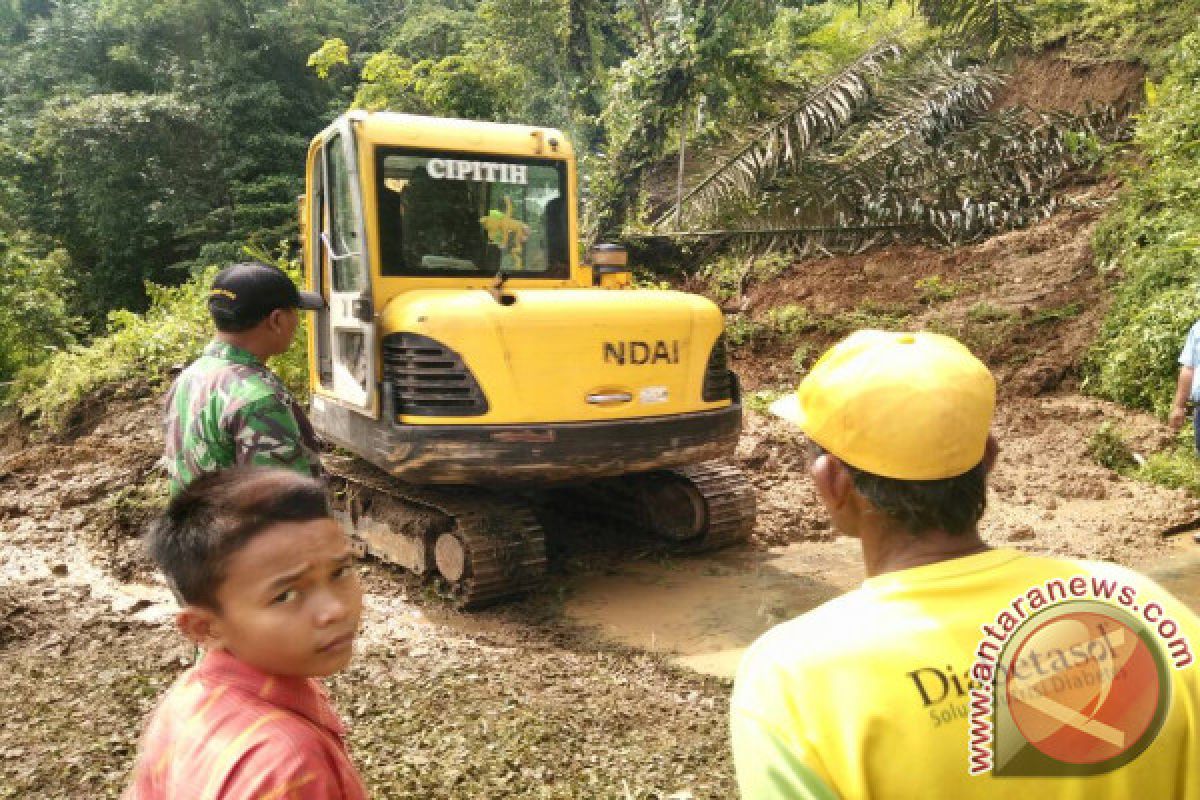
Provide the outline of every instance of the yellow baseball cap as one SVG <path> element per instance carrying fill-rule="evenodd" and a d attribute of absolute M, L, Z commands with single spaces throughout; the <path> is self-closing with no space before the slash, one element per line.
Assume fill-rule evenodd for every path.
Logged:
<path fill-rule="evenodd" d="M 959 476 L 983 460 L 995 403 L 995 381 L 988 368 L 957 340 L 940 334 L 860 330 L 843 339 L 821 356 L 796 390 L 769 406 L 772 413 L 797 425 L 816 443 L 849 465 L 880 476 L 903 480 L 937 480 Z"/>

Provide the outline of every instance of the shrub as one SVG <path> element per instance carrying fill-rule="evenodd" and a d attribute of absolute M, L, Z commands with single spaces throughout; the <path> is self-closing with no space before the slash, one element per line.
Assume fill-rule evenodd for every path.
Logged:
<path fill-rule="evenodd" d="M 1195 288 L 1182 288 L 1153 293 L 1148 297 L 1146 307 L 1120 315 L 1121 328 L 1115 330 L 1107 327 L 1100 341 L 1089 355 L 1085 389 L 1117 402 L 1166 414 L 1173 402 L 1178 368 L 1177 359 L 1189 328 L 1200 316 L 1200 299 Z"/>
<path fill-rule="evenodd" d="M 1196 147 L 1200 137 L 1200 30 L 1182 39 L 1158 96 L 1160 100 L 1140 118 L 1135 138 L 1145 156 L 1144 163 L 1131 169 L 1118 211 L 1098 227 L 1094 244 L 1098 262 L 1104 270 L 1120 270 L 1123 278 L 1097 341 L 1086 357 L 1084 389 L 1118 402 L 1165 414 L 1172 401 L 1177 369 L 1177 358 L 1189 326 L 1200 316 L 1200 169 L 1196 162 Z"/>
<path fill-rule="evenodd" d="M 961 284 L 944 280 L 941 275 L 932 275 L 925 278 L 919 279 L 914 283 L 914 287 L 917 291 L 919 300 L 926 305 L 934 305 L 954 298 L 964 289 Z"/>
<path fill-rule="evenodd" d="M 107 332 L 86 346 L 73 346 L 41 364 L 19 372 L 9 399 L 24 414 L 36 417 L 40 426 L 55 433 L 64 429 L 81 403 L 98 392 L 145 383 L 153 387 L 162 385 L 175 365 L 182 365 L 195 358 L 213 333 L 206 305 L 209 287 L 218 268 L 212 266 L 176 288 L 146 284 L 151 306 L 143 315 L 124 310 L 109 312 Z M 272 360 L 271 366 L 300 398 L 307 398 L 306 330 L 302 325 L 289 352 Z M 290 265 L 294 280 L 296 266 Z"/>
<path fill-rule="evenodd" d="M 800 335 L 817 330 L 820 324 L 805 307 L 797 305 L 785 305 L 768 310 L 758 321 L 745 314 L 734 315 L 726 328 L 726 336 L 731 346 L 738 347 L 774 340 L 787 342 Z"/>
<path fill-rule="evenodd" d="M 802 344 L 794 350 L 792 357 L 793 368 L 798 376 L 803 376 L 811 366 L 815 358 L 812 346 L 808 344 Z"/>
<path fill-rule="evenodd" d="M 68 310 L 67 297 L 72 288 L 70 260 L 65 251 L 57 249 L 43 255 L 22 235 L 11 237 L 0 236 L 0 273 L 5 277 L 0 283 L 0 381 L 8 381 L 20 370 L 41 363 L 74 342 L 83 323 Z"/>
<path fill-rule="evenodd" d="M 1034 325 L 1045 324 L 1059 321 L 1077 316 L 1083 311 L 1083 305 L 1079 302 L 1073 302 L 1062 306 L 1042 309 L 1034 313 L 1030 321 Z"/>
<path fill-rule="evenodd" d="M 1177 446 L 1173 449 L 1153 454 L 1146 461 L 1135 473 L 1136 478 L 1171 488 L 1182 488 L 1194 494 L 1200 494 L 1200 463 L 1197 459 L 1192 444 Z"/>
<path fill-rule="evenodd" d="M 790 259 L 783 255 L 775 253 L 757 257 L 745 258 L 734 255 L 726 255 L 706 264 L 697 271 L 697 275 L 701 280 L 707 293 L 718 301 L 722 301 L 741 296 L 750 286 L 772 280 L 782 274 L 791 264 Z"/>
<path fill-rule="evenodd" d="M 1012 317 L 1012 313 L 1008 311 L 993 305 L 985 301 L 980 301 L 967 310 L 967 317 L 971 322 L 980 323 L 990 323 L 1006 321 Z"/>
<path fill-rule="evenodd" d="M 741 313 L 730 317 L 725 329 L 726 338 L 730 346 L 734 348 L 742 347 L 756 342 L 763 334 L 765 329 L 763 324 L 754 320 L 749 314 Z"/>
<path fill-rule="evenodd" d="M 785 390 L 771 389 L 761 389 L 750 393 L 746 396 L 744 401 L 745 407 L 758 413 L 769 414 L 769 406 L 787 393 Z"/>
<path fill-rule="evenodd" d="M 772 309 L 767 313 L 765 323 L 771 335 L 784 340 L 791 339 L 801 334 L 816 330 L 818 326 L 816 321 L 811 314 L 805 307 L 797 305 L 786 305 Z"/>
<path fill-rule="evenodd" d="M 103 389 L 128 384 L 136 378 L 154 383 L 162 378 L 173 364 L 188 361 L 201 348 L 209 330 L 209 320 L 204 300 L 215 269 L 174 289 L 147 284 L 151 305 L 143 316 L 124 310 L 109 312 L 107 333 L 86 346 L 76 346 L 58 354 L 44 364 L 21 372 L 17 377 L 13 394 L 16 403 L 24 414 L 37 416 L 40 425 L 52 431 L 61 430 L 84 399 Z"/>
<path fill-rule="evenodd" d="M 896 330 L 904 327 L 911 314 L 903 307 L 867 302 L 852 310 L 840 312 L 831 316 L 823 318 L 818 323 L 820 330 L 830 335 L 839 336 L 861 329 Z"/>
<path fill-rule="evenodd" d="M 1118 429 L 1111 422 L 1105 422 L 1093 433 L 1088 442 L 1087 449 L 1089 456 L 1102 466 L 1115 471 L 1123 473 L 1138 466 L 1131 450 Z"/>

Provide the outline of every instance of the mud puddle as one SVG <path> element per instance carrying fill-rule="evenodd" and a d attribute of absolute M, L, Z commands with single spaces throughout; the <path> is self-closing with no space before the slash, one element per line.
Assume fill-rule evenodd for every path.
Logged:
<path fill-rule="evenodd" d="M 1138 564 L 1135 568 L 1152 578 L 1200 615 L 1200 544 L 1194 541 L 1190 532 L 1183 535 L 1174 548 L 1166 555 L 1161 555 L 1150 561 Z"/>
<path fill-rule="evenodd" d="M 746 648 L 764 631 L 858 585 L 864 576 L 857 542 L 849 538 L 826 542 L 803 542 L 762 552 L 722 553 L 709 558 L 627 564 L 605 574 L 582 576 L 571 585 L 563 611 L 571 622 L 593 629 L 604 638 L 644 650 L 668 654 L 674 663 L 711 675 L 732 677 Z M 1136 567 L 1200 614 L 1200 545 L 1192 543 L 1190 536 L 1168 553 Z"/>
<path fill-rule="evenodd" d="M 770 627 L 823 603 L 860 583 L 863 576 L 858 543 L 847 538 L 828 542 L 804 542 L 763 551 L 742 551 L 717 554 L 711 557 L 627 564 L 607 574 L 583 576 L 571 584 L 564 608 L 565 617 L 577 624 L 595 629 L 602 637 L 649 651 L 669 654 L 674 662 L 703 673 L 732 678 L 745 648 Z"/>

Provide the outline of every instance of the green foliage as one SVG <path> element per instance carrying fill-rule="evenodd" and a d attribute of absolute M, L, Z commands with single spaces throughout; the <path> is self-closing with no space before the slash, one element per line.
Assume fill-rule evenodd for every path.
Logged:
<path fill-rule="evenodd" d="M 1133 474 L 1138 479 L 1172 488 L 1184 489 L 1195 495 L 1200 495 L 1200 463 L 1197 459 L 1191 437 L 1187 436 L 1188 442 L 1178 443 L 1172 448 L 1165 451 L 1151 454 L 1141 466 Z"/>
<path fill-rule="evenodd" d="M 948 281 L 939 275 L 932 275 L 916 280 L 914 285 L 921 303 L 932 306 L 952 299 L 958 295 L 964 287 L 959 283 Z"/>
<path fill-rule="evenodd" d="M 9 240 L 0 234 L 0 272 L 4 277 L 0 284 L 0 382 L 7 382 L 21 369 L 38 364 L 72 343 L 82 326 L 81 321 L 72 315 L 67 305 L 67 297 L 72 287 L 70 260 L 62 249 L 43 254 L 24 237 L 17 235 Z"/>
<path fill-rule="evenodd" d="M 779 253 L 744 256 L 730 254 L 724 255 L 702 266 L 696 273 L 698 278 L 703 282 L 706 293 L 720 301 L 743 296 L 751 286 L 766 283 L 783 274 L 792 263 L 792 259 Z"/>
<path fill-rule="evenodd" d="M 1169 55 L 1181 32 L 1188 30 L 1200 13 L 1200 4 L 1193 0 L 1036 0 L 1032 9 L 1037 44 L 1067 42 L 1069 54 L 1084 60 L 1110 60 L 1115 53 L 1123 60 L 1147 64 L 1155 76 L 1165 69 Z"/>
<path fill-rule="evenodd" d="M 417 61 L 428 59 L 437 60 L 462 52 L 468 42 L 477 38 L 480 33 L 481 21 L 473 8 L 461 8 L 439 2 L 415 3 L 407 5 L 401 24 L 388 38 L 388 50 Z"/>
<path fill-rule="evenodd" d="M 985 300 L 981 300 L 969 308 L 967 312 L 967 317 L 971 322 L 980 323 L 1000 322 L 1011 318 L 1013 313 L 1000 308 L 990 303 Z"/>
<path fill-rule="evenodd" d="M 915 46 L 930 34 L 922 18 L 913 18 L 910 4 L 889 2 L 885 0 L 866 0 L 861 16 L 854 2 L 834 2 L 780 8 L 773 22 L 766 52 L 778 63 L 788 79 L 797 82 L 807 82 L 844 67 L 859 58 L 877 42 L 887 40 Z"/>
<path fill-rule="evenodd" d="M 819 319 L 818 328 L 824 333 L 835 336 L 842 336 L 861 329 L 894 330 L 902 329 L 911 315 L 907 309 L 901 306 L 865 302 L 856 308 L 848 311 L 844 311 Z"/>
<path fill-rule="evenodd" d="M 399 26 L 389 35 L 387 48 L 374 53 L 349 56 L 363 61 L 361 79 L 353 104 L 363 108 L 478 119 L 505 120 L 570 127 L 571 115 L 566 59 L 568 22 L 565 5 L 557 0 L 523 0 L 504 2 L 484 0 L 472 9 L 427 1 L 414 3 Z"/>
<path fill-rule="evenodd" d="M 294 228 L 295 202 L 307 139 L 332 115 L 330 103 L 341 90 L 334 80 L 323 82 L 303 66 L 324 40 L 369 41 L 379 3 L 342 0 L 255 0 L 246 3 L 190 2 L 183 0 L 19 0 L 11 28 L 0 19 L 0 176 L 0 219 L 11 215 L 19 227 L 67 249 L 80 292 L 72 299 L 99 329 L 109 308 L 144 308 L 143 280 L 175 284 L 206 262 L 201 249 L 229 254 L 248 241 L 274 241 Z M 353 71 L 341 68 L 332 74 L 344 79 Z"/>
<path fill-rule="evenodd" d="M 1088 441 L 1087 450 L 1090 457 L 1099 464 L 1111 470 L 1124 473 L 1137 467 L 1137 463 L 1130 448 L 1117 428 L 1110 422 L 1105 422 L 1092 434 Z"/>
<path fill-rule="evenodd" d="M 1112 312 L 1087 362 L 1087 381 L 1084 388 L 1103 397 L 1132 406 L 1167 414 L 1173 401 L 1178 369 L 1177 359 L 1188 330 L 1200 316 L 1200 297 L 1195 286 L 1146 292 L 1145 307 L 1132 307 L 1132 303 Z"/>
<path fill-rule="evenodd" d="M 186 231 L 202 232 L 200 224 L 217 198 L 210 155 L 213 144 L 201 110 L 170 95 L 114 95 L 95 95 L 47 107 L 38 119 L 37 150 L 54 176 L 47 198 L 47 229 L 65 243 L 75 265 L 83 268 L 80 280 L 84 305 L 94 316 L 115 305 L 126 307 L 140 305 L 143 279 L 163 279 L 164 269 L 188 247 Z"/>
<path fill-rule="evenodd" d="M 726 338 L 731 348 L 738 348 L 755 343 L 765 335 L 765 328 L 762 323 L 754 320 L 749 314 L 739 313 L 728 318 L 725 329 Z"/>
<path fill-rule="evenodd" d="M 413 63 L 407 59 L 389 52 L 372 55 L 363 67 L 363 79 L 355 98 L 355 105 L 372 110 L 389 110 L 477 119 L 494 119 L 510 109 L 513 87 L 501 83 L 504 73 L 496 71 L 493 66 L 469 56 L 455 55 L 438 60 L 427 59 Z"/>
<path fill-rule="evenodd" d="M 793 351 L 792 358 L 793 367 L 798 376 L 806 373 L 811 366 L 815 358 L 815 353 L 813 347 L 809 344 L 802 344 Z"/>
<path fill-rule="evenodd" d="M 319 78 L 326 79 L 334 67 L 341 65 L 349 66 L 349 46 L 341 39 L 335 37 L 324 42 L 320 48 L 309 56 L 307 65 L 315 70 Z"/>
<path fill-rule="evenodd" d="M 1200 151 L 1200 31 L 1183 39 L 1160 92 L 1160 102 L 1141 117 L 1135 137 L 1144 155 L 1143 163 L 1130 170 L 1119 209 L 1099 226 L 1095 240 L 1096 259 L 1103 269 L 1119 270 L 1122 275 L 1113 306 L 1085 363 L 1085 389 L 1119 402 L 1165 414 L 1173 401 L 1178 356 L 1190 325 L 1200 318 L 1200 169 L 1195 161 Z"/>
<path fill-rule="evenodd" d="M 1075 317 L 1082 313 L 1083 307 L 1081 302 L 1075 301 L 1062 306 L 1040 309 L 1031 316 L 1030 323 L 1036 325 L 1052 323 Z"/>
<path fill-rule="evenodd" d="M 776 389 L 761 389 L 747 394 L 744 401 L 745 407 L 760 414 L 768 414 L 770 405 L 785 395 L 788 391 Z"/>
<path fill-rule="evenodd" d="M 696 0 L 684 14 L 667 7 L 659 17 L 646 20 L 645 40 L 639 52 L 626 60 L 615 71 L 602 121 L 609 133 L 609 148 L 596 162 L 591 181 L 592 207 L 589 223 L 594 237 L 609 234 L 621 228 L 645 170 L 670 150 L 673 132 L 678 130 L 684 110 L 693 108 L 702 96 L 708 107 L 736 106 L 738 100 L 763 99 L 758 88 L 770 78 L 759 41 L 770 18 L 763 0 Z"/>
<path fill-rule="evenodd" d="M 943 27 L 959 45 L 977 48 L 992 58 L 1028 47 L 1034 40 L 1034 0 L 920 0 L 922 11 L 931 23 Z"/>
<path fill-rule="evenodd" d="M 962 320 L 954 320 L 936 317 L 927 320 L 926 327 L 929 331 L 950 336 L 958 340 L 982 360 L 987 361 L 998 351 L 1010 343 L 1013 331 L 1019 324 L 1015 315 L 1005 312 L 985 303 L 976 305 L 977 312 L 973 319 L 970 313 Z"/>
<path fill-rule="evenodd" d="M 785 305 L 770 310 L 765 317 L 765 323 L 773 335 L 785 340 L 790 340 L 801 334 L 811 332 L 818 328 L 818 324 L 811 313 L 804 306 L 794 305 Z"/>
<path fill-rule="evenodd" d="M 40 425 L 51 431 L 62 430 L 81 403 L 97 392 L 141 381 L 160 383 L 173 365 L 184 364 L 196 356 L 211 332 L 206 302 L 211 281 L 216 271 L 214 267 L 193 280 L 174 288 L 146 284 L 151 306 L 142 316 L 123 309 L 109 314 L 107 333 L 86 346 L 75 346 L 56 355 L 41 365 L 22 371 L 17 377 L 11 396 L 22 413 L 36 416 Z"/>
<path fill-rule="evenodd" d="M 675 288 L 669 279 L 664 278 L 651 270 L 635 265 L 632 269 L 632 286 L 637 289 L 666 290 L 671 290 Z"/>
<path fill-rule="evenodd" d="M 23 414 L 35 416 L 40 426 L 52 432 L 64 430 L 82 403 L 92 396 L 145 385 L 158 386 L 168 378 L 172 367 L 184 365 L 195 358 L 213 333 L 207 305 L 210 284 L 218 268 L 213 266 L 176 288 L 146 284 L 150 305 L 144 315 L 121 309 L 110 313 L 106 333 L 85 346 L 71 346 L 41 364 L 19 372 L 9 399 Z M 290 351 L 271 360 L 270 366 L 302 400 L 307 396 L 306 341 L 302 325 Z M 296 263 L 268 258 L 289 271 L 294 281 L 299 277 Z"/>
<path fill-rule="evenodd" d="M 760 319 L 755 320 L 748 314 L 739 314 L 732 317 L 726 328 L 727 339 L 732 347 L 755 346 L 771 341 L 789 342 L 804 334 L 817 331 L 821 323 L 803 306 L 790 304 L 769 309 Z"/>
<path fill-rule="evenodd" d="M 1099 141 L 1122 136 L 1126 128 L 1121 112 L 1111 105 L 1087 114 L 1027 114 L 1015 109 L 993 110 L 995 93 L 1004 81 L 998 70 L 952 53 L 908 54 L 893 42 L 880 42 L 841 70 L 825 76 L 785 113 L 745 130 L 741 143 L 658 217 L 653 227 L 715 228 L 738 233 L 735 240 L 744 246 L 785 247 L 800 257 L 812 252 L 858 252 L 895 236 L 922 237 L 945 244 L 973 241 L 995 231 L 1041 221 L 1057 206 L 1054 188 L 1068 172 L 1094 163 Z"/>

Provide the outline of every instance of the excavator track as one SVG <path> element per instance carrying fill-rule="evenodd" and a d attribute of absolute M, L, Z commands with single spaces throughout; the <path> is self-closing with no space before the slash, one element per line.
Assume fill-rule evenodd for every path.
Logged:
<path fill-rule="evenodd" d="M 349 519 L 353 535 L 369 555 L 421 575 L 437 571 L 443 593 L 462 609 L 480 608 L 538 585 L 546 570 L 545 533 L 530 508 L 520 501 L 474 487 L 422 487 L 401 483 L 366 462 L 354 458 L 328 457 L 323 462 L 335 485 L 338 510 Z"/>
<path fill-rule="evenodd" d="M 601 480 L 575 490 L 570 494 L 575 503 L 585 503 L 601 513 L 622 523 L 646 530 L 670 543 L 675 552 L 694 553 L 713 551 L 744 541 L 752 531 L 756 515 L 756 504 L 753 490 L 741 469 L 720 461 L 709 461 L 690 466 Z"/>
<path fill-rule="evenodd" d="M 720 549 L 746 540 L 752 532 L 756 517 L 756 501 L 754 492 L 744 473 L 736 467 L 720 461 L 710 461 L 670 471 L 689 481 L 701 495 L 707 508 L 707 522 L 701 537 L 679 543 L 680 549 L 690 552 L 705 552 Z"/>

